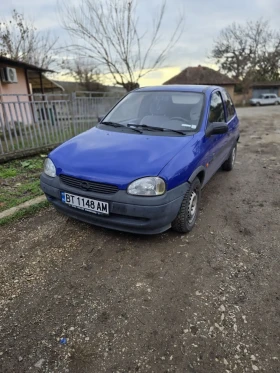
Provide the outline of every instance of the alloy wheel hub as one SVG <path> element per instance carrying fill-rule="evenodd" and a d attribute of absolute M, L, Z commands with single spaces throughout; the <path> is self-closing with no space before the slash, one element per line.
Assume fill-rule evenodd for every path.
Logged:
<path fill-rule="evenodd" d="M 197 208 L 197 195 L 195 191 L 193 191 L 191 195 L 189 203 L 188 210 L 189 223 L 192 223 L 195 217 Z"/>
<path fill-rule="evenodd" d="M 232 154 L 232 166 L 235 162 L 236 154 L 236 150 L 234 147 Z"/>

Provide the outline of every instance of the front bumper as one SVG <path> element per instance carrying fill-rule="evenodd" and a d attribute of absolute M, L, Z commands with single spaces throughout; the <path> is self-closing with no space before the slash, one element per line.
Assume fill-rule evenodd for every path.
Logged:
<path fill-rule="evenodd" d="M 59 211 L 69 216 L 88 223 L 103 227 L 132 233 L 149 234 L 155 234 L 160 233 L 170 228 L 172 222 L 176 217 L 179 211 L 184 196 L 191 184 L 185 183 L 167 192 L 163 196 L 153 197 L 142 197 L 129 195 L 125 190 L 120 190 L 116 193 L 111 195 L 89 192 L 85 191 L 63 184 L 59 177 L 52 178 L 42 173 L 40 180 L 41 187 L 47 198 L 54 206 Z M 61 201 L 61 193 L 62 191 L 110 203 L 109 204 L 110 215 L 98 215 L 71 207 Z"/>

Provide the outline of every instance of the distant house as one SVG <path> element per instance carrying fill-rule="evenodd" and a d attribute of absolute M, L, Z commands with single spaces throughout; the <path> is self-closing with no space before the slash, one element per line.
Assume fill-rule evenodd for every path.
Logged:
<path fill-rule="evenodd" d="M 127 92 L 123 87 L 119 86 L 107 86 L 109 85 L 106 86 L 107 92 L 108 92 L 112 94 L 113 95 L 119 96 L 123 96 L 123 95 L 127 94 Z"/>
<path fill-rule="evenodd" d="M 52 71 L 23 62 L 10 59 L 6 57 L 0 56 L 0 131 L 5 127 L 4 123 L 8 123 L 19 122 L 31 122 L 34 118 L 34 107 L 32 103 L 33 99 L 31 95 L 37 93 L 51 93 L 64 92 L 63 88 L 46 77 L 44 73 Z M 19 103 L 21 103 L 19 108 Z"/>
<path fill-rule="evenodd" d="M 217 71 L 207 67 L 198 65 L 200 66 L 194 67 L 188 67 L 182 71 L 177 75 L 165 82 L 164 85 L 179 84 L 202 85 L 217 85 L 226 88 L 233 100 L 234 98 L 234 90 L 237 83 L 232 79 L 225 75 Z"/>
<path fill-rule="evenodd" d="M 279 96 L 280 96 L 280 81 L 275 81 L 271 82 L 259 82 L 253 83 L 250 87 L 250 92 L 249 96 L 253 98 L 259 98 L 261 94 L 271 93 L 276 94 Z"/>
<path fill-rule="evenodd" d="M 70 81 L 54 80 L 53 82 L 58 85 L 62 87 L 63 87 L 65 93 L 70 94 L 70 93 L 79 92 L 83 92 L 88 91 L 82 83 L 74 81 Z M 105 89 L 103 85 L 99 83 L 92 83 L 91 89 L 89 91 L 104 91 Z"/>
<path fill-rule="evenodd" d="M 113 86 L 104 85 L 100 83 L 92 83 L 92 86 L 90 90 L 91 91 L 87 91 L 84 84 L 74 81 L 62 81 L 56 80 L 53 82 L 63 87 L 65 91 L 65 93 L 82 92 L 92 92 L 93 97 L 95 93 L 104 93 L 104 95 L 109 96 L 122 96 L 126 94 L 126 90 L 123 87 Z"/>
<path fill-rule="evenodd" d="M 23 62 L 10 59 L 6 57 L 0 56 L 0 95 L 9 95 L 13 94 L 18 95 L 25 95 L 35 93 L 46 93 L 63 92 L 63 88 L 56 83 L 46 77 L 44 73 L 53 71 L 45 69 Z"/>

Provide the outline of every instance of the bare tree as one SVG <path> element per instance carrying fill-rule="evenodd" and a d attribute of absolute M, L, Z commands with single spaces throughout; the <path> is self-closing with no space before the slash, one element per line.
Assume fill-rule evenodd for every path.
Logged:
<path fill-rule="evenodd" d="M 260 20 L 253 22 L 248 22 L 244 25 L 234 23 L 222 30 L 217 40 L 215 41 L 211 56 L 216 62 L 222 71 L 235 78 L 243 81 L 258 80 L 271 80 L 279 78 L 280 60 L 280 33 L 270 28 L 268 21 Z"/>
<path fill-rule="evenodd" d="M 23 14 L 19 13 L 14 9 L 10 20 L 2 20 L 0 23 L 0 55 L 32 64 L 44 68 L 49 68 L 55 59 L 55 54 L 54 50 L 56 43 L 57 45 L 58 38 L 52 38 L 49 32 L 43 33 L 39 32 L 31 21 L 25 19 Z"/>
<path fill-rule="evenodd" d="M 89 91 L 106 91 L 106 87 L 102 83 L 102 75 L 98 67 L 91 62 L 93 61 L 87 60 L 83 60 L 79 58 L 74 60 L 70 59 L 63 60 L 61 65 L 62 69 L 67 71 L 66 75 L 71 75 L 79 85 L 83 87 L 84 90 Z"/>
<path fill-rule="evenodd" d="M 166 1 L 164 0 L 157 11 L 157 15 L 152 18 L 152 25 L 150 29 L 143 33 L 140 32 L 139 21 L 137 14 L 138 0 L 82 0 L 80 5 L 72 6 L 66 2 L 61 6 L 60 11 L 62 21 L 64 28 L 68 31 L 75 41 L 72 46 L 72 50 L 74 50 L 83 56 L 91 58 L 102 68 L 104 73 L 109 73 L 116 84 L 122 86 L 128 91 L 139 86 L 139 80 L 148 73 L 162 66 L 172 48 L 176 43 L 181 35 L 184 23 L 184 19 L 183 15 L 179 17 L 176 24 L 168 38 L 165 37 L 165 42 L 162 41 L 162 30 L 166 12 Z"/>

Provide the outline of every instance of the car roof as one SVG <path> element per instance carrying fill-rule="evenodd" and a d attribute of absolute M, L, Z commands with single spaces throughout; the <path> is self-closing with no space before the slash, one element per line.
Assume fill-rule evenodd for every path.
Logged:
<path fill-rule="evenodd" d="M 142 87 L 135 90 L 136 91 L 141 91 L 145 92 L 145 91 L 149 92 L 154 91 L 159 91 L 178 92 L 196 92 L 200 93 L 208 91 L 212 91 L 216 89 L 222 89 L 223 91 L 223 88 L 218 86 L 200 85 L 163 85 L 159 86 L 152 86 Z"/>

